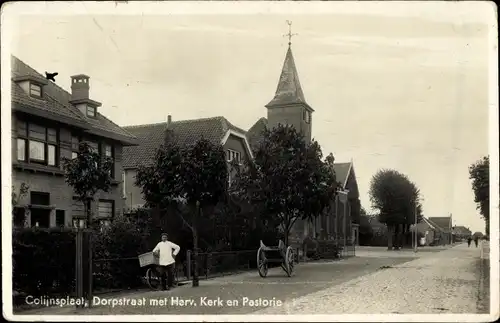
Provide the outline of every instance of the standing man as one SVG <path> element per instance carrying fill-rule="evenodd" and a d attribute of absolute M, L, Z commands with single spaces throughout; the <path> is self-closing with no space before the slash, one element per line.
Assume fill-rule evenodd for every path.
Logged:
<path fill-rule="evenodd" d="M 168 236 L 165 232 L 161 236 L 161 240 L 156 246 L 153 250 L 154 254 L 159 257 L 159 271 L 161 276 L 161 280 L 162 290 L 168 290 L 172 287 L 173 283 L 173 267 L 175 263 L 175 256 L 180 252 L 180 247 L 174 243 L 168 240 Z"/>
<path fill-rule="evenodd" d="M 476 248 L 478 247 L 478 238 L 477 234 L 474 238 L 474 240 Z"/>
<path fill-rule="evenodd" d="M 472 239 L 471 236 L 468 236 L 467 240 L 468 246 L 469 247 L 470 247 Z"/>

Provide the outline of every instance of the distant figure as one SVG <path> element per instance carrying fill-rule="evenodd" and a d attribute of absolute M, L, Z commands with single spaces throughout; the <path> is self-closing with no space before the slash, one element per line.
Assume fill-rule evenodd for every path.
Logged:
<path fill-rule="evenodd" d="M 478 236 L 475 236 L 474 239 L 475 245 L 477 249 L 478 246 L 478 238 L 479 240 Z"/>
<path fill-rule="evenodd" d="M 469 236 L 467 239 L 468 247 L 470 247 L 472 240 L 473 239 Z"/>

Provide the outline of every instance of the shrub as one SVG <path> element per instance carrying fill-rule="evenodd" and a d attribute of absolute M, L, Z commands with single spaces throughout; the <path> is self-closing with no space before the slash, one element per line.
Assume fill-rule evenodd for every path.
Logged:
<path fill-rule="evenodd" d="M 31 295 L 38 296 L 48 294 L 70 294 L 74 289 L 75 265 L 75 235 L 71 230 L 58 228 L 50 229 L 23 229 L 14 229 L 12 238 L 13 258 L 13 286 L 14 290 L 21 291 Z"/>
<path fill-rule="evenodd" d="M 142 283 L 141 279 L 144 274 L 143 269 L 139 266 L 139 262 L 137 256 L 142 253 L 149 251 L 147 247 L 143 229 L 134 221 L 123 216 L 117 216 L 111 223 L 109 227 L 105 227 L 95 235 L 93 244 L 94 250 L 94 284 L 96 289 L 101 288 L 125 288 L 138 286 Z"/>

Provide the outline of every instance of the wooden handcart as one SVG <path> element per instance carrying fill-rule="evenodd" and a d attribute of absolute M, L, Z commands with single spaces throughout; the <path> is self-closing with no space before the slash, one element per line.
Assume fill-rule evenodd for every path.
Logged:
<path fill-rule="evenodd" d="M 160 273 L 158 269 L 159 263 L 159 258 L 152 252 L 148 252 L 138 256 L 140 267 L 147 268 L 145 275 L 147 285 L 154 290 L 158 290 L 161 286 Z M 173 275 L 173 283 L 174 287 L 178 285 L 178 280 L 175 263 L 174 262 Z"/>
<path fill-rule="evenodd" d="M 259 275 L 263 278 L 267 276 L 269 263 L 281 263 L 281 267 L 287 274 L 289 278 L 292 274 L 294 269 L 294 255 L 293 250 L 289 245 L 288 247 L 284 244 L 282 240 L 279 240 L 278 246 L 269 247 L 265 245 L 261 239 L 260 243 L 260 247 L 257 252 L 257 263 Z"/>

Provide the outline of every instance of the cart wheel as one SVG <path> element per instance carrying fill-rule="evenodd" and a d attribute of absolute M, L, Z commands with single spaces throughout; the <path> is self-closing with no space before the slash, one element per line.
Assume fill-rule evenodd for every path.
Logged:
<path fill-rule="evenodd" d="M 261 249 L 260 247 L 257 253 L 257 263 L 259 275 L 264 278 L 265 277 L 267 276 L 268 271 L 268 267 L 267 260 L 265 256 L 265 252 Z"/>
<path fill-rule="evenodd" d="M 284 263 L 286 268 L 286 272 L 289 277 L 292 275 L 294 268 L 294 258 L 293 249 L 289 246 L 287 249 L 285 258 Z"/>
<path fill-rule="evenodd" d="M 161 285 L 160 278 L 156 269 L 157 268 L 148 268 L 146 274 L 146 278 L 148 286 L 152 289 L 155 290 L 159 289 L 160 285 Z"/>

